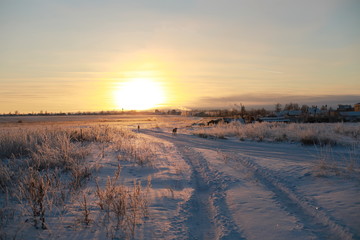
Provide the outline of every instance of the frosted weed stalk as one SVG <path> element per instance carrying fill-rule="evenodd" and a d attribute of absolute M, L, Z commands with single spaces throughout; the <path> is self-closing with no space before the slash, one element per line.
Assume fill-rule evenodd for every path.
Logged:
<path fill-rule="evenodd" d="M 210 127 L 196 128 L 193 132 L 193 134 L 203 137 L 236 137 L 241 140 L 264 141 L 299 142 L 305 145 L 343 145 L 348 146 L 354 143 L 359 143 L 360 129 L 360 124 L 341 124 L 319 123 L 310 124 L 292 123 L 288 124 L 282 123 L 270 123 L 262 122 L 264 123 L 242 124 L 233 122 L 229 124 L 220 124 Z"/>
<path fill-rule="evenodd" d="M 95 144 L 103 146 L 103 152 L 106 146 L 118 152 L 121 159 L 133 161 L 142 166 L 149 165 L 156 156 L 155 152 L 157 145 L 138 134 L 127 129 L 107 126 L 97 126 L 85 128 L 38 128 L 12 129 L 0 132 L 0 216 L 2 225 L 0 229 L 20 228 L 19 223 L 28 220 L 37 228 L 44 229 L 51 229 L 54 223 L 52 217 L 50 221 L 46 220 L 53 215 L 58 207 L 64 207 L 72 201 L 71 195 L 77 194 L 87 179 L 91 176 L 93 169 L 85 159 L 90 153 L 90 148 Z M 147 205 L 147 196 L 150 186 L 150 179 L 146 191 L 140 181 L 135 181 L 131 187 L 118 183 L 120 172 L 120 167 L 113 178 L 108 178 L 105 187 L 97 186 L 96 196 L 98 197 L 100 210 L 105 213 L 106 218 L 110 223 L 109 227 L 116 232 L 120 232 L 127 238 L 133 238 L 139 225 L 145 220 L 148 214 Z M 93 204 L 84 196 L 80 204 L 82 211 L 82 221 L 87 225 L 91 225 L 90 210 L 88 206 Z M 16 235 L 13 230 L 8 230 L 7 235 Z M 13 209 L 12 213 L 6 209 Z M 4 235 L 0 233 L 0 238 Z"/>
<path fill-rule="evenodd" d="M 317 162 L 315 164 L 315 175 L 321 177 L 329 176 L 333 175 L 350 177 L 351 175 L 359 177 L 359 162 L 360 158 L 359 153 L 357 150 L 356 144 L 341 153 L 335 154 L 330 146 L 323 146 L 317 147 L 315 144 Z"/>
<path fill-rule="evenodd" d="M 325 176 L 329 174 L 333 170 L 337 170 L 336 166 L 334 162 L 333 153 L 331 148 L 326 146 L 327 147 L 319 147 L 319 148 L 315 146 L 317 154 L 317 162 L 315 165 L 316 176 Z M 338 171 L 337 174 L 335 175 L 338 175 Z"/>
<path fill-rule="evenodd" d="M 148 179 L 147 191 L 144 191 L 140 181 L 134 181 L 132 189 L 118 183 L 118 181 L 120 174 L 120 165 L 114 177 L 108 177 L 105 187 L 101 188 L 97 182 L 97 189 L 96 194 L 99 200 L 98 204 L 101 210 L 105 212 L 106 219 L 112 227 L 112 234 L 118 230 L 126 238 L 134 238 L 137 226 L 143 222 L 148 215 L 148 211 L 147 192 L 149 191 L 151 179 Z"/>
<path fill-rule="evenodd" d="M 9 203 L 14 210 L 14 214 L 18 217 L 28 217 L 33 220 L 35 227 L 44 229 L 48 228 L 45 221 L 47 215 L 51 210 L 54 205 L 60 205 L 64 204 L 69 194 L 80 187 L 86 178 L 90 176 L 91 172 L 91 168 L 85 165 L 85 158 L 89 153 L 88 147 L 81 143 L 75 142 L 70 138 L 69 130 L 58 128 L 26 128 L 24 129 L 12 129 L 5 131 L 1 131 L 0 144 L 1 149 L 0 158 L 0 183 L 2 194 L 0 194 L 0 201 L 4 198 L 9 198 Z M 0 209 L 6 209 L 3 204 Z M 6 222 L 11 225 L 11 220 Z M 24 209 L 29 211 L 25 214 Z"/>
<path fill-rule="evenodd" d="M 152 161 L 156 158 L 156 149 L 159 147 L 154 142 L 149 141 L 143 137 L 133 133 L 129 131 L 126 135 L 123 131 L 123 136 L 114 140 L 114 145 L 115 149 L 118 153 L 118 160 L 123 160 L 137 163 L 141 166 L 152 165 Z"/>
<path fill-rule="evenodd" d="M 354 173 L 359 173 L 360 158 L 360 154 L 358 150 L 360 146 L 358 145 L 360 144 L 353 144 L 348 150 L 348 155 L 347 153 L 344 157 L 343 155 L 343 159 L 346 163 L 347 167 L 346 167 L 349 172 Z"/>
<path fill-rule="evenodd" d="M 46 229 L 45 218 L 45 211 L 49 208 L 48 199 L 48 193 L 51 186 L 51 182 L 48 174 L 41 175 L 39 172 L 31 168 L 30 167 L 29 173 L 20 184 L 19 189 L 20 187 L 21 196 L 26 199 L 31 209 L 33 217 L 34 225 L 38 229 L 38 221 L 40 220 L 42 229 Z"/>
<path fill-rule="evenodd" d="M 90 220 L 90 211 L 88 207 L 88 204 L 87 199 L 85 194 L 83 194 L 83 202 L 82 200 L 80 204 L 83 209 L 83 222 L 88 226 L 92 220 L 91 218 Z"/>

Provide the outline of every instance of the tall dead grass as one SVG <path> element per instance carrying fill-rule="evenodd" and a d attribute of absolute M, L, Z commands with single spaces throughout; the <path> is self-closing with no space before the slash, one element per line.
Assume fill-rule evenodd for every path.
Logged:
<path fill-rule="evenodd" d="M 20 197 L 25 198 L 31 209 L 33 217 L 34 226 L 38 229 L 38 222 L 40 221 L 42 229 L 46 229 L 45 218 L 45 213 L 48 208 L 49 203 L 48 202 L 48 194 L 51 187 L 51 181 L 49 176 L 47 173 L 43 175 L 39 172 L 31 168 L 30 167 L 28 174 L 20 182 Z"/>
<path fill-rule="evenodd" d="M 326 123 L 304 124 L 292 123 L 294 124 L 276 123 L 267 123 L 244 124 L 237 123 L 221 124 L 211 127 L 204 127 L 193 130 L 193 134 L 205 137 L 210 136 L 218 138 L 235 137 L 241 140 L 266 141 L 291 142 L 298 142 L 307 145 L 345 145 L 349 146 L 355 143 L 360 143 L 360 124 L 348 124 L 340 123 L 330 124 Z"/>
<path fill-rule="evenodd" d="M 24 209 L 29 212 L 36 228 L 41 224 L 41 229 L 46 229 L 46 225 L 45 220 L 47 211 L 55 204 L 63 204 L 66 200 L 71 192 L 79 188 L 87 178 L 91 175 L 91 171 L 90 167 L 86 165 L 85 158 L 89 153 L 88 145 L 82 143 L 76 142 L 71 139 L 71 130 L 58 128 L 28 128 L 20 129 L 19 127 L 0 132 L 0 183 L 1 199 L 6 192 L 13 203 L 17 202 L 18 210 L 18 215 L 24 215 Z"/>
<path fill-rule="evenodd" d="M 153 143 L 144 138 L 141 134 L 135 133 L 127 128 L 117 127 L 110 127 L 106 125 L 94 129 L 92 128 L 86 128 L 78 129 L 71 131 L 70 136 L 72 140 L 81 142 L 84 141 L 92 141 L 104 143 L 110 143 L 113 147 L 118 153 L 118 159 L 121 160 L 131 161 L 136 163 L 142 166 L 147 165 L 151 165 L 152 160 L 156 157 L 155 151 L 156 147 Z"/>
<path fill-rule="evenodd" d="M 136 163 L 141 166 L 151 166 L 153 161 L 156 157 L 156 145 L 153 143 L 142 138 L 135 138 L 128 141 L 124 141 L 116 142 L 115 145 L 116 149 L 118 152 L 118 158 L 121 162 L 123 160 L 127 161 L 131 161 Z"/>
<path fill-rule="evenodd" d="M 157 157 L 156 154 L 157 145 L 143 137 L 141 134 L 137 134 L 127 129 L 117 129 L 115 132 L 116 136 L 113 139 L 113 144 L 114 148 L 118 153 L 118 160 L 123 161 L 127 161 L 134 162 L 141 166 L 151 166 L 154 159 Z"/>
<path fill-rule="evenodd" d="M 49 128 L 12 128 L 0 132 L 0 204 L 5 197 L 10 199 L 14 207 L 13 215 L 23 216 L 31 220 L 36 228 L 47 229 L 47 218 L 55 206 L 67 204 L 71 199 L 71 195 L 78 193 L 78 191 L 91 176 L 93 169 L 87 162 L 86 157 L 90 154 L 93 144 L 101 144 L 105 156 L 105 146 L 111 146 L 118 152 L 119 158 L 135 162 L 142 166 L 149 165 L 156 156 L 153 149 L 152 143 L 135 133 L 125 128 L 110 127 L 106 125 L 99 126 L 72 128 L 61 128 L 57 127 Z M 100 208 L 107 212 L 108 216 L 116 222 L 117 228 L 124 229 L 124 234 L 130 238 L 135 235 L 135 229 L 147 213 L 145 192 L 140 182 L 135 181 L 132 189 L 118 184 L 118 175 L 114 178 L 109 178 L 105 188 L 98 188 L 97 193 Z M 88 226 L 91 222 L 88 201 L 85 196 L 82 205 L 84 209 L 84 221 Z M 11 217 L 5 210 L 5 205 L 0 205 L 0 216 L 8 225 Z"/>
<path fill-rule="evenodd" d="M 98 205 L 105 213 L 107 220 L 111 222 L 115 222 L 114 229 L 121 232 L 125 237 L 127 239 L 134 238 L 137 226 L 143 222 L 144 218 L 148 216 L 148 211 L 147 194 L 149 190 L 151 180 L 149 178 L 148 181 L 147 190 L 144 190 L 140 181 L 134 181 L 132 189 L 119 183 L 120 169 L 120 164 L 114 177 L 108 177 L 105 187 L 101 188 L 97 182 L 97 189 L 96 194 L 98 198 Z"/>
<path fill-rule="evenodd" d="M 335 153 L 330 146 L 324 146 L 316 147 L 316 161 L 314 165 L 315 176 L 321 177 L 325 177 L 333 175 L 350 177 L 353 176 L 359 179 L 360 169 L 360 154 L 357 150 L 358 146 L 354 145 L 349 147 L 343 152 L 339 153 Z"/>

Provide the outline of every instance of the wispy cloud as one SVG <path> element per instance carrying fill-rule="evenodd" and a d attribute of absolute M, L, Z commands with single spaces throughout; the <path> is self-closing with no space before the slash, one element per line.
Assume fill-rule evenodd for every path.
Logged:
<path fill-rule="evenodd" d="M 271 69 L 261 68 L 252 68 L 254 69 L 250 69 L 253 70 L 263 72 L 275 74 L 283 74 L 284 72 Z"/>

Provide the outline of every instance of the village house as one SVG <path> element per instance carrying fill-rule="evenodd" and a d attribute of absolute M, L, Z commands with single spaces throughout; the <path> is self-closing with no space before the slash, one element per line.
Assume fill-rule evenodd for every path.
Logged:
<path fill-rule="evenodd" d="M 354 110 L 352 106 L 351 105 L 347 105 L 339 104 L 337 110 L 339 112 L 345 112 L 352 111 Z"/>
<path fill-rule="evenodd" d="M 356 112 L 360 112 L 360 103 L 356 103 L 355 105 L 354 103 L 354 111 Z"/>
<path fill-rule="evenodd" d="M 353 122 L 359 122 L 360 120 L 360 103 L 354 104 L 354 108 L 350 105 L 339 105 L 338 109 L 337 110 L 342 121 Z"/>
<path fill-rule="evenodd" d="M 327 111 L 319 109 L 320 108 L 314 107 L 310 107 L 307 112 L 309 115 L 314 116 L 319 115 L 325 112 L 327 112 Z"/>
<path fill-rule="evenodd" d="M 346 112 L 340 112 L 339 115 L 341 116 L 342 120 L 342 121 L 351 122 L 359 122 L 360 120 L 360 111 L 356 112 L 358 111 L 350 111 Z"/>

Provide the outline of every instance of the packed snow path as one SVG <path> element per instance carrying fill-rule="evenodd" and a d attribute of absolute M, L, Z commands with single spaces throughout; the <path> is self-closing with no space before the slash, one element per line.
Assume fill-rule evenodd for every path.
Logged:
<path fill-rule="evenodd" d="M 323 178 L 314 176 L 313 171 L 317 156 L 317 150 L 312 148 L 304 148 L 298 145 L 261 143 L 206 139 L 184 134 L 173 135 L 166 132 L 151 130 L 143 130 L 142 133 L 147 134 L 174 144 L 179 153 L 191 168 L 191 185 L 194 190 L 190 199 L 181 206 L 180 216 L 175 216 L 172 220 L 171 227 L 176 239 L 360 239 L 360 226 L 359 222 L 360 204 L 360 188 L 358 179 L 347 181 L 341 178 Z"/>

